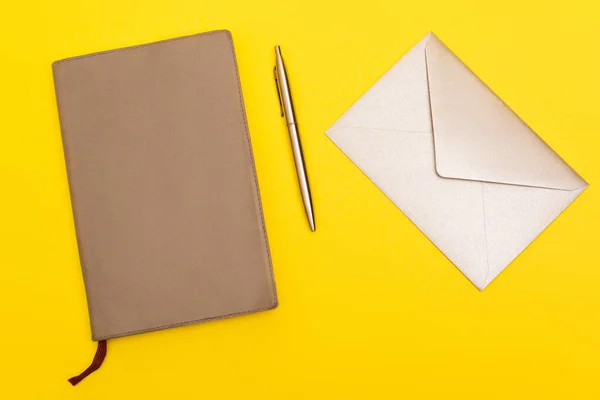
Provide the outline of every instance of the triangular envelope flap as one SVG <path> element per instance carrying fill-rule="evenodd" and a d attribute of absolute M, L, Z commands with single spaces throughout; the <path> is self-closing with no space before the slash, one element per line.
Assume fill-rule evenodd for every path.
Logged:
<path fill-rule="evenodd" d="M 436 169 L 439 175 L 443 177 L 567 190 L 572 190 L 587 186 L 586 182 L 564 161 L 438 39 L 431 34 L 425 50 L 430 97 L 431 114 L 434 134 L 435 146 Z"/>

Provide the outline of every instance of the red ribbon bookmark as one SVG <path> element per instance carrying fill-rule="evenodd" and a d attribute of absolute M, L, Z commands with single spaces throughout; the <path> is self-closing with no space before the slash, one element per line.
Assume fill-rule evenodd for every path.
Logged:
<path fill-rule="evenodd" d="M 89 375 L 99 369 L 102 364 L 103 363 L 107 353 L 107 341 L 103 340 L 98 342 L 97 351 L 90 366 L 84 371 L 80 375 L 70 378 L 69 381 L 73 386 L 75 386 Z"/>

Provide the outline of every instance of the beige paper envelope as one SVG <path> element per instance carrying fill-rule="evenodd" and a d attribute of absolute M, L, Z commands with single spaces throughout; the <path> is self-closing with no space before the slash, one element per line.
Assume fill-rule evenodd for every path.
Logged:
<path fill-rule="evenodd" d="M 454 55 L 436 36 L 430 33 L 415 46 L 378 81 L 326 132 L 329 137 L 417 226 L 481 291 L 528 245 L 587 187 L 587 183 Z"/>

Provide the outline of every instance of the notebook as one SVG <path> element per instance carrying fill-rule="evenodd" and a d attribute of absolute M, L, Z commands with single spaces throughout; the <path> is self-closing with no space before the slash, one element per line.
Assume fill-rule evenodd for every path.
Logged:
<path fill-rule="evenodd" d="M 169 40 L 62 60 L 53 64 L 57 101 L 79 253 L 87 297 L 93 341 L 101 341 L 96 358 L 104 359 L 107 339 L 271 309 L 278 304 L 268 243 L 232 38 L 228 31 L 215 31 Z"/>

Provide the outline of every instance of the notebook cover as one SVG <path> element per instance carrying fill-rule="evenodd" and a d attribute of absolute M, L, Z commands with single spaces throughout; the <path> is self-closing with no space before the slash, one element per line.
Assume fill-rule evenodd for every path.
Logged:
<path fill-rule="evenodd" d="M 265 226 L 231 34 L 227 31 L 216 31 L 149 44 L 58 61 L 53 65 L 56 93 L 79 252 L 86 290 L 93 340 L 101 340 L 274 308 L 278 305 Z"/>

